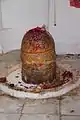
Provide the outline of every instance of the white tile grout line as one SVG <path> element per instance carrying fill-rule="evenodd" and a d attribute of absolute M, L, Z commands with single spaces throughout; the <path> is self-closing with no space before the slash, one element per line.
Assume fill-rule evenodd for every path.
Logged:
<path fill-rule="evenodd" d="M 59 120 L 61 120 L 61 99 L 59 100 Z M 61 97 L 60 97 L 61 98 Z"/>
<path fill-rule="evenodd" d="M 23 114 L 22 112 L 24 108 L 26 102 L 26 100 L 23 104 L 21 111 L 20 117 L 19 120 L 21 120 L 21 118 Z"/>

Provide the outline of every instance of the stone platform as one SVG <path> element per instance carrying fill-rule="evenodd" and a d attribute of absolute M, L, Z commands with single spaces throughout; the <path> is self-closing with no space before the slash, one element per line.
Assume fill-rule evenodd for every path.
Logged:
<path fill-rule="evenodd" d="M 24 119 L 33 120 L 80 120 L 80 85 L 79 87 L 62 96 L 63 97 L 59 97 L 48 99 L 39 100 L 21 99 L 16 99 L 16 98 L 5 95 L 3 92 L 0 92 L 0 119 L 3 120 L 26 120 Z M 17 51 L 14 51 L 2 56 L 0 56 L 0 72 L 4 72 L 5 71 L 4 75 L 7 74 L 8 71 L 11 67 L 20 63 L 19 52 L 19 50 L 15 50 Z M 65 63 L 67 64 L 68 63 L 76 69 L 80 71 L 80 60 L 79 55 L 72 56 L 74 55 L 68 56 L 70 55 L 66 56 L 61 55 L 57 57 L 58 62 L 60 59 L 62 63 L 66 62 Z M 61 58 L 62 58 L 64 59 L 61 60 Z"/>

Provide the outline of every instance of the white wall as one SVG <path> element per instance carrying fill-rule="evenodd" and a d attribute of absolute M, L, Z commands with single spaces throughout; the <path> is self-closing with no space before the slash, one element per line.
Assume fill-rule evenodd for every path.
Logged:
<path fill-rule="evenodd" d="M 50 0 L 50 2 L 53 2 L 50 5 L 50 31 L 55 39 L 56 45 L 56 49 L 57 53 L 80 53 L 80 8 L 78 9 L 79 8 L 74 8 L 70 7 L 69 2 L 69 0 L 55 0 L 56 2 L 56 22 L 57 26 L 55 28 L 54 25 L 54 0 Z"/>
<path fill-rule="evenodd" d="M 3 27 L 1 31 L 0 29 L 0 43 L 3 47 L 4 52 L 6 52 L 13 49 L 17 49 L 20 48 L 21 41 L 23 36 L 26 31 L 27 30 L 33 27 L 40 26 L 43 24 L 49 25 L 48 24 L 48 0 L 1 0 L 1 4 L 2 18 L 2 27 Z M 1 16 L 0 19 L 1 21 Z"/>
<path fill-rule="evenodd" d="M 56 45 L 56 49 L 57 53 L 80 53 L 80 9 L 75 8 L 71 8 L 69 5 L 68 0 L 55 0 L 56 2 L 56 21 L 57 25 L 58 26 L 54 27 L 54 7 L 53 9 L 54 4 L 54 0 L 49 0 L 50 4 L 50 8 L 49 17 L 48 16 L 48 0 L 1 0 L 2 22 L 1 19 L 1 13 L 0 16 L 0 51 L 2 45 L 4 52 L 6 52 L 13 49 L 17 49 L 20 48 L 21 41 L 23 36 L 26 31 L 27 30 L 33 27 L 38 26 L 44 24 L 48 25 L 48 17 L 49 19 L 49 29 L 55 40 Z"/>

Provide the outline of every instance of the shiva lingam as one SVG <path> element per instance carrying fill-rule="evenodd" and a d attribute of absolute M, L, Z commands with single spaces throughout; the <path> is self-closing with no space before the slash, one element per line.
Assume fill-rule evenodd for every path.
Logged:
<path fill-rule="evenodd" d="M 22 66 L 21 70 L 22 74 L 22 81 L 23 81 L 28 84 L 35 84 L 43 88 L 43 89 L 47 89 L 57 87 L 68 82 L 69 79 L 67 78 L 71 78 L 73 77 L 72 73 L 68 72 L 70 71 L 65 71 L 62 73 L 61 74 L 63 75 L 60 75 L 60 73 L 59 69 L 56 64 L 56 57 L 55 44 L 54 40 L 52 36 L 46 29 L 42 27 L 40 28 L 41 27 L 37 27 L 32 29 L 27 32 L 26 33 L 23 38 L 22 40 L 21 49 L 21 56 Z M 63 76 L 62 77 L 62 78 L 59 77 Z"/>
<path fill-rule="evenodd" d="M 55 45 L 54 40 L 50 33 L 45 29 L 38 27 L 35 28 L 30 30 L 24 35 L 24 36 L 22 40 L 21 51 L 22 70 L 22 79 L 25 83 L 34 84 L 48 84 L 53 83 L 56 78 L 56 58 Z"/>
<path fill-rule="evenodd" d="M 66 93 L 80 85 L 80 75 L 77 75 L 77 72 L 72 69 L 71 65 L 67 64 L 67 66 L 66 67 L 66 63 L 61 63 L 63 62 L 59 61 L 65 58 L 60 58 L 58 63 L 55 49 L 55 44 L 54 40 L 52 36 L 45 28 L 41 27 L 42 28 L 38 27 L 32 29 L 31 29 L 24 34 L 22 41 L 20 53 L 21 52 L 20 56 L 21 58 L 21 63 L 15 66 L 11 67 L 11 68 L 8 72 L 8 73 L 7 77 L 1 78 L 0 79 L 0 89 L 6 93 L 12 96 L 20 98 L 26 98 L 37 99 L 41 99 L 53 97 L 57 97 L 62 95 Z M 69 59 L 69 56 L 68 57 Z"/>
<path fill-rule="evenodd" d="M 56 57 L 55 44 L 54 40 L 52 36 L 45 28 L 41 27 L 42 28 L 38 27 L 31 29 L 27 32 L 26 33 L 23 37 L 21 47 L 21 58 L 22 66 L 21 70 L 22 74 L 22 81 L 23 81 L 28 84 L 35 84 L 43 89 L 48 89 L 57 87 L 62 85 L 69 81 L 69 77 L 70 78 L 72 79 L 73 75 L 72 73 L 68 71 L 64 71 L 64 68 L 61 72 L 60 69 L 62 68 L 59 68 L 56 64 Z"/>

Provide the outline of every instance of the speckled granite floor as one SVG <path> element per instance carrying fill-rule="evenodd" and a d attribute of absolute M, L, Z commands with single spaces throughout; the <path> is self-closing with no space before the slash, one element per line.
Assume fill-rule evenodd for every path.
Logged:
<path fill-rule="evenodd" d="M 80 87 L 79 87 L 74 90 L 63 96 L 58 98 L 54 98 L 42 100 L 36 100 L 22 99 L 18 99 L 8 96 L 1 92 L 0 93 L 0 120 L 80 120 Z M 15 51 L 9 52 L 9 53 L 2 56 L 0 56 L 0 72 L 4 72 L 4 74 L 7 74 L 8 69 L 10 69 L 10 67 L 15 65 L 19 63 L 20 61 L 20 56 L 19 58 L 20 53 L 19 50 L 17 50 Z M 80 70 L 80 55 L 74 55 L 70 56 L 68 55 L 64 56 L 60 55 L 62 56 L 57 56 L 57 61 L 60 61 L 64 63 L 64 62 L 68 63 L 74 67 L 74 69 L 76 69 Z"/>

